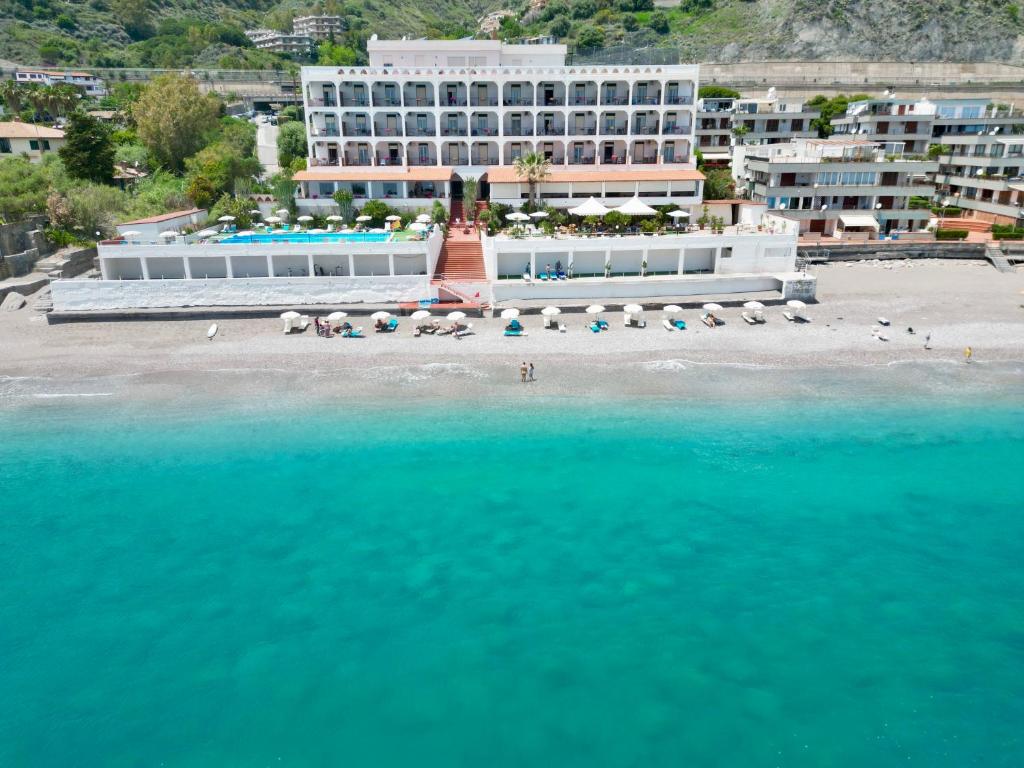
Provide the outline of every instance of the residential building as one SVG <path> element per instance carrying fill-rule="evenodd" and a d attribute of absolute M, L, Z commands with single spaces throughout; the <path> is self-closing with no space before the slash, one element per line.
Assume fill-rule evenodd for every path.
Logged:
<path fill-rule="evenodd" d="M 32 83 L 47 86 L 59 84 L 70 84 L 79 89 L 85 96 L 94 97 L 106 96 L 107 92 L 103 79 L 87 72 L 65 70 L 19 69 L 15 73 L 15 80 L 19 83 Z"/>
<path fill-rule="evenodd" d="M 829 139 L 796 139 L 788 143 L 736 148 L 733 170 L 738 189 L 744 189 L 750 199 L 767 202 L 769 210 L 799 221 L 802 236 L 819 235 L 860 239 L 918 231 L 925 227 L 931 214 L 929 210 L 911 208 L 911 197 L 932 198 L 935 184 L 927 177 L 938 169 L 938 162 L 907 159 L 892 155 L 882 144 L 857 137 L 834 137 Z"/>
<path fill-rule="evenodd" d="M 311 56 L 315 42 L 313 38 L 306 35 L 300 35 L 264 29 L 246 30 L 246 36 L 250 38 L 256 48 L 276 53 L 285 54 L 306 59 Z"/>
<path fill-rule="evenodd" d="M 909 154 L 924 155 L 932 138 L 932 128 L 936 115 L 936 103 L 926 99 L 913 100 L 889 98 L 867 100 L 850 103 L 844 115 L 831 121 L 836 136 L 855 136 L 880 143 L 888 154 Z"/>
<path fill-rule="evenodd" d="M 693 186 L 694 154 L 694 108 L 699 69 L 694 65 L 658 66 L 565 66 L 566 46 L 554 44 L 511 44 L 488 40 L 437 41 L 379 40 L 373 37 L 367 43 L 368 67 L 303 67 L 302 82 L 309 146 L 309 169 L 303 178 L 322 200 L 335 184 L 349 183 L 352 168 L 412 167 L 447 168 L 453 172 L 430 181 L 447 183 L 452 194 L 461 195 L 461 180 L 472 176 L 486 184 L 489 169 L 513 165 L 516 159 L 533 151 L 545 155 L 552 164 L 552 185 L 562 171 L 614 171 L 618 178 L 640 166 L 666 170 L 649 202 L 674 202 L 664 194 L 673 180 Z M 300 205 L 314 205 L 307 199 L 300 199 Z"/>
<path fill-rule="evenodd" d="M 328 40 L 341 35 L 347 28 L 342 16 L 330 15 L 309 15 L 293 19 L 293 34 L 297 36 L 305 36 L 311 38 L 315 41 Z"/>
<path fill-rule="evenodd" d="M 57 151 L 64 144 L 64 132 L 58 129 L 36 124 L 18 121 L 0 122 L 0 157 L 24 156 L 33 162 L 39 162 L 47 152 Z"/>
<path fill-rule="evenodd" d="M 770 144 L 785 143 L 797 138 L 815 138 L 818 134 L 817 129 L 812 126 L 812 121 L 820 116 L 820 111 L 809 108 L 800 101 L 784 100 L 778 97 L 774 88 L 769 88 L 765 98 L 744 98 L 736 99 L 733 104 L 732 131 L 735 143 L 741 143 L 748 146 Z"/>
<path fill-rule="evenodd" d="M 698 100 L 696 116 L 695 141 L 706 163 L 710 165 L 728 165 L 731 155 L 733 116 L 735 98 L 705 98 Z"/>
<path fill-rule="evenodd" d="M 193 229 L 203 224 L 207 219 L 207 209 L 191 208 L 119 223 L 116 228 L 119 234 L 138 241 L 155 240 L 164 232 L 182 232 Z"/>

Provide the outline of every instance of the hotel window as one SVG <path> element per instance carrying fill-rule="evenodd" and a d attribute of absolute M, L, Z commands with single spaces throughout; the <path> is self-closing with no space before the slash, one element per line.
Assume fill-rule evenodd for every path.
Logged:
<path fill-rule="evenodd" d="M 429 161 L 429 148 L 427 145 L 421 144 L 418 149 L 418 156 L 420 164 L 427 164 Z"/>
<path fill-rule="evenodd" d="M 510 104 L 517 105 L 521 103 L 521 85 L 517 84 L 510 85 Z"/>
<path fill-rule="evenodd" d="M 415 88 L 415 93 L 416 103 L 419 105 L 427 105 L 427 94 L 425 85 L 417 85 Z"/>
<path fill-rule="evenodd" d="M 366 188 L 365 183 L 352 183 L 352 193 L 354 197 L 359 197 L 366 198 Z"/>
<path fill-rule="evenodd" d="M 318 186 L 319 186 L 319 195 L 322 197 L 329 197 L 333 195 L 335 190 L 335 184 L 332 182 L 320 182 Z"/>
<path fill-rule="evenodd" d="M 427 122 L 428 124 L 427 116 L 422 114 L 416 116 L 416 125 L 418 132 L 422 134 L 427 132 Z"/>
<path fill-rule="evenodd" d="M 397 183 L 391 182 L 387 182 L 383 184 L 383 192 L 385 197 L 398 197 L 398 187 Z"/>
<path fill-rule="evenodd" d="M 9 139 L 5 138 L 0 138 L 0 153 L 8 154 L 12 152 L 12 148 Z"/>
<path fill-rule="evenodd" d="M 458 115 L 449 115 L 447 118 L 447 129 L 449 134 L 454 134 L 458 132 Z"/>
<path fill-rule="evenodd" d="M 663 156 L 664 162 L 669 163 L 675 162 L 675 146 L 672 144 L 666 144 L 663 151 Z"/>

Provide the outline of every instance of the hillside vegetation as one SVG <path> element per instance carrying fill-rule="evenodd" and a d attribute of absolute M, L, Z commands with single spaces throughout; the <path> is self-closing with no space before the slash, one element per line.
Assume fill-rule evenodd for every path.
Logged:
<path fill-rule="evenodd" d="M 324 0 L 314 4 L 291 0 L 0 0 L 0 58 L 19 63 L 88 66 L 271 68 L 284 66 L 283 58 L 253 49 L 242 32 L 256 25 L 288 30 L 293 16 L 318 11 L 343 15 L 350 29 L 322 53 L 323 62 L 340 64 L 363 60 L 368 35 L 458 38 L 477 33 L 480 16 L 506 7 L 515 13 L 503 21 L 498 35 L 509 40 L 520 36 L 553 35 L 580 50 L 623 44 L 627 49 L 654 47 L 677 48 L 683 60 L 734 61 L 776 59 L 816 59 L 1001 61 L 1024 64 L 1024 15 L 1017 3 L 1004 0 L 682 0 L 678 3 L 648 0 L 436 0 L 428 4 L 403 0 Z"/>

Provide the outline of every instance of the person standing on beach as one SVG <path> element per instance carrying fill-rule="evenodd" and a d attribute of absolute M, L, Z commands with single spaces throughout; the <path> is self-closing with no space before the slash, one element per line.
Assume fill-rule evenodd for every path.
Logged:
<path fill-rule="evenodd" d="M 534 370 L 534 366 L 531 361 L 528 370 L 528 381 L 532 382 L 535 381 Z"/>
<path fill-rule="evenodd" d="M 969 347 L 965 347 L 964 352 L 965 362 L 969 364 L 972 360 L 973 352 L 972 347 L 968 346 Z"/>
<path fill-rule="evenodd" d="M 930 340 L 931 336 L 930 332 L 926 334 L 926 335 L 924 343 L 924 349 L 929 350 L 930 348 Z"/>
<path fill-rule="evenodd" d="M 523 361 L 520 367 L 521 382 L 526 384 L 528 371 L 527 363 Z"/>

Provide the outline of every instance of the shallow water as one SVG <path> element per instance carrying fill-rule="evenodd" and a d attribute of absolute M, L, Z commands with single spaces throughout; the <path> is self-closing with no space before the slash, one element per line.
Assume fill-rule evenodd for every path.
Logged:
<path fill-rule="evenodd" d="M 1024 520 L 1024 472 L 1024 408 L 1005 401 L 967 404 L 694 404 L 685 400 L 637 405 L 551 400 L 532 407 L 446 409 L 435 404 L 257 412 L 170 404 L 145 416 L 98 398 L 46 399 L 46 407 L 0 411 L 0 534 L 0 766 L 171 766 L 351 765 L 356 766 L 1018 766 L 1024 762 Z"/>

